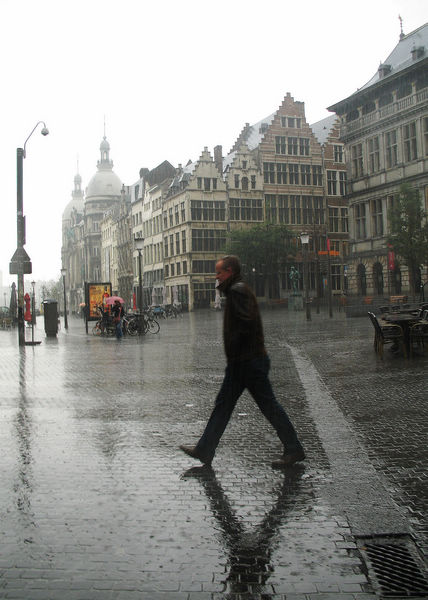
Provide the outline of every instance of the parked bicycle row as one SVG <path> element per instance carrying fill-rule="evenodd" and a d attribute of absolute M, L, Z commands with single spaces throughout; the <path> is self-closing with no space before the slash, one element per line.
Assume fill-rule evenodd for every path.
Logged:
<path fill-rule="evenodd" d="M 160 327 L 158 319 L 177 318 L 181 313 L 181 306 L 166 305 L 164 306 L 154 306 L 146 307 L 142 314 L 138 313 L 128 313 L 123 315 L 121 319 L 121 326 L 123 334 L 131 336 L 144 335 L 148 332 L 154 334 L 159 333 Z M 108 311 L 99 306 L 97 308 L 100 317 L 91 330 L 94 336 L 102 335 L 111 336 L 117 335 L 117 328 L 118 322 L 116 317 Z"/>

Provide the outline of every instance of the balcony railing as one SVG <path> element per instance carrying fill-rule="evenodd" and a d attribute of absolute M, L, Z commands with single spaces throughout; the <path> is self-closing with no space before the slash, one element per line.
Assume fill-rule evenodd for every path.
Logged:
<path fill-rule="evenodd" d="M 402 111 L 412 106 L 416 106 L 427 100 L 428 96 L 428 87 L 410 96 L 404 98 L 361 117 L 360 118 L 345 124 L 341 125 L 340 132 L 341 137 L 345 137 L 350 134 L 363 128 L 375 122 L 378 122 Z"/>

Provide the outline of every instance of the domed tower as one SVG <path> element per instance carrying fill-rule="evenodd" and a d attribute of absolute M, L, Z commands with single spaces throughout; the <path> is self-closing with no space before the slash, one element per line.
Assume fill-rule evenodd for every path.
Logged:
<path fill-rule="evenodd" d="M 113 162 L 110 158 L 110 146 L 105 135 L 100 145 L 100 159 L 97 163 L 97 171 L 91 179 L 86 189 L 84 209 L 84 251 L 85 263 L 84 268 L 86 281 L 99 282 L 101 275 L 101 223 L 104 213 L 115 205 L 120 203 L 122 184 L 119 178 L 113 171 Z"/>

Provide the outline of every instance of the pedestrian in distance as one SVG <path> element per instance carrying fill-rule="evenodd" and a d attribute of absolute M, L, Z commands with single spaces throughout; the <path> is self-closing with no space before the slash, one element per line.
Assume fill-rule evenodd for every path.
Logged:
<path fill-rule="evenodd" d="M 214 408 L 203 433 L 196 446 L 181 445 L 180 449 L 188 455 L 210 466 L 217 447 L 239 398 L 245 389 L 249 391 L 263 414 L 274 428 L 284 448 L 282 456 L 272 462 L 272 467 L 277 468 L 288 466 L 305 459 L 304 451 L 292 423 L 283 408 L 276 399 L 268 376 L 270 361 L 265 348 L 262 322 L 256 298 L 250 287 L 242 280 L 240 260 L 237 256 L 229 255 L 219 260 L 216 265 L 216 277 L 220 291 L 227 297 L 224 311 L 223 332 L 224 346 L 227 362 L 224 380 L 216 399 Z"/>
<path fill-rule="evenodd" d="M 112 310 L 113 322 L 115 325 L 116 335 L 117 339 L 123 338 L 122 321 L 124 314 L 124 310 L 119 300 L 115 300 Z"/>

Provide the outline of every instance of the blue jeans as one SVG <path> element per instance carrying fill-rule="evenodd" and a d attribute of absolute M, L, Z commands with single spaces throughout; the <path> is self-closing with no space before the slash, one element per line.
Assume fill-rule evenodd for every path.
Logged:
<path fill-rule="evenodd" d="M 206 460 L 212 460 L 218 444 L 231 416 L 237 402 L 243 391 L 247 388 L 263 414 L 275 429 L 284 447 L 284 452 L 291 453 L 301 450 L 302 447 L 295 430 L 285 411 L 275 398 L 268 376 L 270 361 L 268 355 L 250 360 L 227 364 L 224 380 L 216 399 L 215 406 L 204 431 L 196 447 L 198 454 Z"/>

